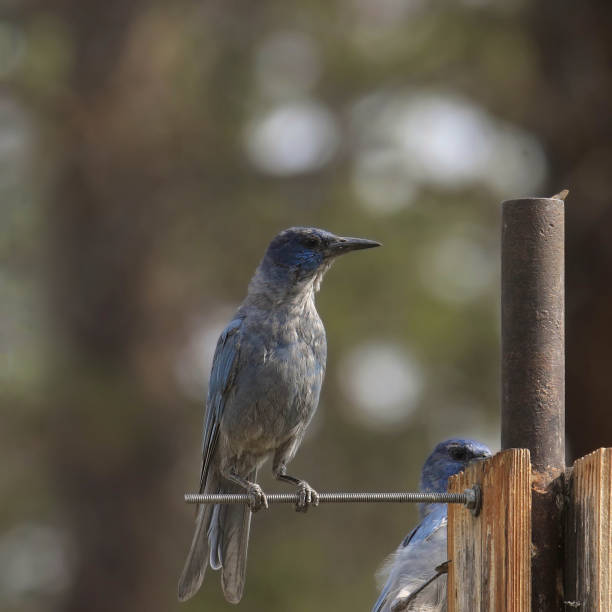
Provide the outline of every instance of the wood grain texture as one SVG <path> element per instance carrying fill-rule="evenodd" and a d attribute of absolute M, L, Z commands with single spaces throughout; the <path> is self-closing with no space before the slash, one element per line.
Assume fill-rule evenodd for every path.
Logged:
<path fill-rule="evenodd" d="M 609 612 L 612 608 L 612 522 L 611 518 L 612 502 L 612 448 L 602 448 L 577 460 L 574 464 L 569 483 L 569 494 L 568 511 L 566 517 L 566 535 L 565 610 L 575 609 L 586 612 Z"/>
<path fill-rule="evenodd" d="M 476 483 L 482 487 L 483 504 L 479 517 L 474 517 L 469 510 L 459 505 L 449 505 L 448 536 L 448 553 L 450 561 L 448 581 L 448 612 L 527 612 L 531 608 L 531 469 L 529 451 L 525 449 L 510 449 L 499 453 L 491 459 L 473 464 L 464 472 L 452 477 L 449 482 L 449 492 L 460 492 Z"/>

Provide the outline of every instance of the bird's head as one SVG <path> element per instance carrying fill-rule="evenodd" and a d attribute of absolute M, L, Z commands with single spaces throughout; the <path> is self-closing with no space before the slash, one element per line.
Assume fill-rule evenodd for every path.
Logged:
<path fill-rule="evenodd" d="M 426 491 L 443 492 L 447 491 L 447 482 L 449 477 L 460 472 L 465 469 L 467 465 L 473 461 L 481 460 L 491 457 L 491 451 L 486 445 L 473 439 L 451 438 L 438 444 L 425 462 L 421 474 L 421 490 Z"/>
<path fill-rule="evenodd" d="M 348 237 L 341 237 L 322 229 L 305 227 L 292 227 L 281 232 L 272 240 L 263 259 L 261 268 L 269 274 L 279 279 L 283 279 L 294 284 L 299 284 L 305 281 L 315 280 L 315 289 L 317 289 L 322 277 L 336 257 L 352 251 L 377 247 L 380 243 L 370 240 Z"/>

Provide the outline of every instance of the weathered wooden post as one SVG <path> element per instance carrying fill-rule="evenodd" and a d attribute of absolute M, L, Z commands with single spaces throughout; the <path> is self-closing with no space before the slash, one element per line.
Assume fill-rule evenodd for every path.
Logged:
<path fill-rule="evenodd" d="M 533 475 L 532 496 L 532 612 L 547 612 L 560 610 L 563 588 L 562 525 L 562 477 L 565 467 L 565 420 L 564 416 L 565 372 L 564 315 L 564 201 L 556 198 L 525 198 L 503 202 L 502 218 L 502 431 L 501 436 L 502 448 L 526 448 L 530 451 Z"/>
<path fill-rule="evenodd" d="M 564 383 L 564 204 L 562 195 L 552 198 L 526 198 L 503 202 L 502 216 L 502 447 L 503 451 L 483 464 L 469 467 L 464 473 L 450 479 L 449 490 L 454 491 L 479 483 L 483 490 L 482 515 L 473 518 L 464 508 L 449 507 L 448 550 L 450 559 L 448 601 L 449 612 L 556 612 L 561 609 L 563 590 L 563 476 L 565 468 Z"/>
<path fill-rule="evenodd" d="M 612 448 L 601 448 L 575 461 L 569 480 L 569 491 L 566 523 L 565 556 L 565 611 L 575 610 L 579 612 L 609 612 L 612 608 Z"/>
<path fill-rule="evenodd" d="M 531 471 L 528 449 L 510 449 L 497 454 L 491 459 L 470 465 L 465 472 L 452 477 L 449 484 L 449 491 L 460 492 L 477 483 L 481 487 L 484 504 L 479 515 L 475 518 L 470 511 L 458 505 L 448 505 L 448 554 L 450 561 L 447 592 L 449 612 L 525 612 L 529 610 L 531 601 Z"/>

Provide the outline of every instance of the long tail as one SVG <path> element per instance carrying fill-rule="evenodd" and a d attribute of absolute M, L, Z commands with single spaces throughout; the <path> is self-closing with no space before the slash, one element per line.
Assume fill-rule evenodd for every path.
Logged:
<path fill-rule="evenodd" d="M 178 599 L 183 602 L 195 595 L 201 586 L 210 557 L 211 568 L 215 570 L 222 569 L 222 586 L 226 600 L 231 603 L 238 603 L 241 599 L 244 589 L 249 533 L 252 513 L 246 504 L 212 506 L 205 504 L 200 506 L 196 519 L 196 528 L 189 553 L 178 585 Z M 244 493 L 244 489 L 216 475 L 209 473 L 206 486 L 206 492 L 215 493 Z M 257 477 L 255 469 L 247 478 L 253 483 Z"/>
<path fill-rule="evenodd" d="M 226 505 L 220 507 L 217 516 L 217 526 L 211 525 L 211 536 L 210 541 L 211 551 L 217 550 L 216 558 L 211 553 L 211 562 L 216 561 L 215 565 L 222 568 L 222 587 L 226 600 L 231 603 L 237 603 L 241 600 L 244 588 L 250 527 L 252 513 L 246 504 Z M 223 491 L 229 493 L 244 493 L 243 489 L 237 485 L 229 484 Z M 255 482 L 258 470 L 254 470 L 247 477 L 248 481 Z"/>
<path fill-rule="evenodd" d="M 178 584 L 178 601 L 186 601 L 196 594 L 202 584 L 208 563 L 209 552 L 208 537 L 212 516 L 216 507 L 209 504 L 203 504 L 198 507 L 196 518 L 196 526 L 190 549 Z M 218 493 L 220 479 L 215 469 L 210 471 L 204 492 Z"/>

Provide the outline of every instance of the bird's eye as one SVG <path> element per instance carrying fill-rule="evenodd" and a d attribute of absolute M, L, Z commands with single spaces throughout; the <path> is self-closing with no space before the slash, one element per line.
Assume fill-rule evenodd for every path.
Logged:
<path fill-rule="evenodd" d="M 308 237 L 305 242 L 307 246 L 312 247 L 313 247 L 318 245 L 318 241 L 317 239 L 313 237 Z"/>
<path fill-rule="evenodd" d="M 467 456 L 467 449 L 459 446 L 449 448 L 449 453 L 452 459 L 460 461 L 466 460 Z"/>

